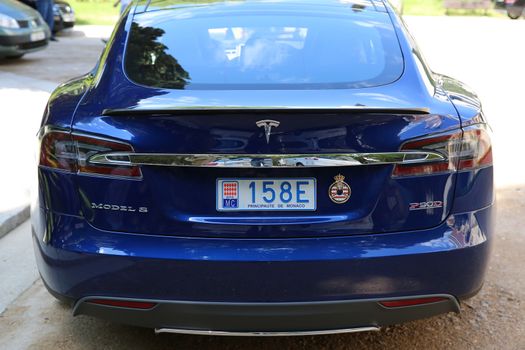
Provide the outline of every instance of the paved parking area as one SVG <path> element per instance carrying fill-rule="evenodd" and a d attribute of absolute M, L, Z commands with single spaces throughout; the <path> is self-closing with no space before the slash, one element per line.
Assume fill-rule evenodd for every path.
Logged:
<path fill-rule="evenodd" d="M 4 172 L 0 184 L 0 237 L 14 226 L 28 217 L 29 188 L 33 177 L 32 167 L 35 142 L 35 138 L 46 103 L 50 93 L 58 84 L 71 78 L 85 73 L 92 69 L 104 46 L 101 37 L 108 37 L 111 31 L 111 27 L 94 27 L 90 26 L 61 35 L 59 43 L 52 42 L 46 50 L 31 54 L 19 60 L 0 60 L 0 102 L 3 118 L 0 119 L 0 159 L 16 171 Z"/>
<path fill-rule="evenodd" d="M 521 219 L 525 214 L 525 170 L 519 157 L 523 130 L 525 126 L 525 113 L 522 109 L 525 53 L 523 42 L 525 31 L 525 21 L 485 18 L 411 17 L 406 19 L 434 70 L 462 79 L 478 91 L 484 101 L 485 110 L 494 129 L 498 207 L 497 214 L 497 238 L 485 286 L 479 295 L 463 304 L 461 315 L 452 314 L 383 329 L 381 332 L 330 336 L 262 339 L 258 338 L 231 338 L 171 335 L 155 336 L 152 330 L 122 326 L 83 316 L 73 318 L 66 307 L 53 299 L 45 290 L 40 281 L 33 282 L 35 270 L 27 266 L 27 261 L 33 257 L 28 224 L 19 228 L 16 236 L 10 234 L 0 240 L 0 275 L 3 281 L 0 285 L 0 294 L 7 294 L 9 282 L 18 285 L 10 290 L 14 297 L 1 299 L 8 308 L 3 312 L 0 304 L 0 347 L 7 349 L 88 349 L 99 348 L 122 349 L 191 349 L 385 349 L 525 349 L 525 273 L 522 266 L 525 253 L 525 235 Z M 20 131 L 27 143 L 36 131 L 45 99 L 52 85 L 88 70 L 92 67 L 103 46 L 98 36 L 106 35 L 108 28 L 89 29 L 89 37 L 70 36 L 51 46 L 49 50 L 33 55 L 19 62 L 0 63 L 0 101 L 15 118 L 3 119 L 0 133 L 8 126 Z M 20 255 L 3 253 L 6 246 L 19 251 Z M 11 145 L 19 145 L 19 135 L 9 141 Z M 8 270 L 20 271 L 6 279 Z M 29 148 L 22 147 L 23 152 L 29 160 Z M 20 162 L 21 169 L 28 169 L 25 160 Z M 4 133 L 0 137 L 0 150 L 5 149 L 2 139 Z M 27 289 L 20 296 L 16 297 L 25 285 Z"/>
<path fill-rule="evenodd" d="M 0 64 L 0 72 L 6 72 L 26 76 L 36 80 L 40 80 L 49 81 L 57 84 L 86 73 L 94 67 L 104 45 L 102 38 L 109 38 L 112 28 L 108 26 L 81 26 L 70 31 L 66 31 L 58 35 L 59 42 L 50 42 L 48 49 L 25 55 L 22 59 L 16 60 L 2 60 Z"/>

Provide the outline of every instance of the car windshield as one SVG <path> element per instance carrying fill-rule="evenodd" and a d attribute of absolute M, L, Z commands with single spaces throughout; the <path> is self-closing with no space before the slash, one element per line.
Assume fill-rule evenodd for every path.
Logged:
<path fill-rule="evenodd" d="M 390 83 L 398 79 L 403 70 L 403 58 L 397 38 L 388 14 L 375 11 L 350 11 L 342 14 L 287 11 L 256 12 L 216 11 L 209 13 L 200 8 L 155 11 L 136 15 L 132 23 L 127 46 L 125 61 L 125 69 L 129 78 L 136 83 L 153 87 L 176 89 L 308 89 L 347 88 L 371 87 Z"/>

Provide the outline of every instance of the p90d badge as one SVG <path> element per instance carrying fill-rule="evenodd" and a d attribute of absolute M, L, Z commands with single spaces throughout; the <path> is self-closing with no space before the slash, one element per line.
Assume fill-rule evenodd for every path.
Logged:
<path fill-rule="evenodd" d="M 423 210 L 441 208 L 443 207 L 443 202 L 441 201 L 427 201 L 429 202 L 411 203 L 410 202 L 409 209 L 411 211 Z"/>

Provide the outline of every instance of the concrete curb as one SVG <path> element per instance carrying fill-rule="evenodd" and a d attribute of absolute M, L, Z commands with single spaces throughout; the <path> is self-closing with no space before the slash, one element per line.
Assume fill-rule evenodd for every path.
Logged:
<path fill-rule="evenodd" d="M 0 158 L 13 165 L 19 171 L 2 178 L 0 185 L 0 238 L 5 236 L 20 225 L 30 217 L 29 202 L 29 190 L 31 182 L 28 175 L 32 170 L 33 150 L 30 142 L 34 142 L 35 136 L 40 124 L 41 116 L 50 93 L 56 88 L 57 83 L 10 72 L 3 71 L 3 66 L 0 70 L 0 99 L 2 103 L 2 110 L 4 114 L 16 114 L 22 117 L 3 120 L 0 130 Z M 10 154 L 13 142 L 21 144 L 19 151 L 15 156 Z M 16 130 L 15 134 L 10 130 Z"/>
<path fill-rule="evenodd" d="M 28 205 L 17 208 L 4 213 L 0 213 L 0 238 L 7 234 L 13 230 L 24 222 L 29 219 L 30 215 L 30 209 Z"/>
<path fill-rule="evenodd" d="M 30 217 L 29 202 L 29 188 L 32 180 L 29 174 L 33 174 L 32 164 L 34 151 L 33 146 L 36 133 L 39 129 L 43 111 L 50 94 L 57 86 L 60 80 L 83 74 L 91 69 L 104 46 L 99 39 L 110 37 L 113 26 L 75 26 L 74 30 L 62 33 L 65 39 L 60 44 L 52 45 L 47 50 L 36 53 L 27 59 L 0 66 L 0 98 L 2 106 L 2 113 L 6 115 L 16 115 L 20 118 L 2 118 L 0 130 L 0 158 L 7 164 L 11 164 L 20 173 L 12 172 L 7 177 L 3 176 L 0 185 L 0 237 L 4 237 Z M 98 51 L 89 61 L 75 62 L 71 59 L 65 60 L 64 67 L 49 64 L 56 61 L 54 50 L 62 50 L 67 53 L 67 48 L 78 47 L 86 52 L 94 50 Z M 13 144 L 21 145 L 13 155 L 12 148 Z M 39 66 L 46 66 L 41 74 L 35 74 L 36 70 L 41 70 Z M 84 38 L 93 38 L 89 42 Z M 65 69 L 68 73 L 61 71 Z M 16 129 L 16 133 L 11 132 Z"/>

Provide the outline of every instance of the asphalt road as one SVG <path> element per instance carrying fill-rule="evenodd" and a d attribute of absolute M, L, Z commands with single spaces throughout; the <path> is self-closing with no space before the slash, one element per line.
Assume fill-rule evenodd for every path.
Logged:
<path fill-rule="evenodd" d="M 73 318 L 67 308 L 53 299 L 45 290 L 40 281 L 33 283 L 35 271 L 30 263 L 32 256 L 29 228 L 27 223 L 0 240 L 0 294 L 16 295 L 5 303 L 7 308 L 0 316 L 0 348 L 11 349 L 154 349 L 444 349 L 525 349 L 525 273 L 523 266 L 525 251 L 525 236 L 521 219 L 525 217 L 525 169 L 519 156 L 525 121 L 525 113 L 522 109 L 525 53 L 525 21 L 487 18 L 420 18 L 406 18 L 409 25 L 420 44 L 432 68 L 436 71 L 462 79 L 478 91 L 494 130 L 497 195 L 497 237 L 485 286 L 479 295 L 462 304 L 462 314 L 450 314 L 387 328 L 379 332 L 328 336 L 285 338 L 238 338 L 171 335 L 154 335 L 152 330 L 122 326 L 83 316 Z M 49 50 L 31 56 L 19 62 L 0 63 L 0 103 L 7 101 L 1 72 L 8 72 L 29 83 L 32 78 L 34 85 L 57 82 L 88 70 L 99 55 L 102 46 L 95 30 L 92 38 L 72 36 L 52 44 Z M 25 93 L 24 87 L 13 84 L 8 92 Z M 20 250 L 20 254 L 5 253 L 7 247 Z M 22 294 L 18 295 L 24 283 L 28 287 Z"/>

